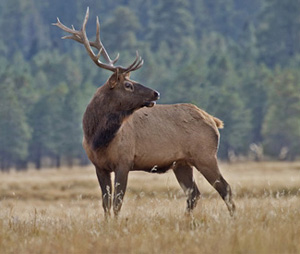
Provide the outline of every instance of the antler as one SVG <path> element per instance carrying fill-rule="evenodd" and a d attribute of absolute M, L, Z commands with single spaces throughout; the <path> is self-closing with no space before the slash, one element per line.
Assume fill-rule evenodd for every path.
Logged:
<path fill-rule="evenodd" d="M 66 26 L 60 22 L 59 18 L 57 18 L 57 23 L 52 24 L 60 28 L 64 31 L 71 34 L 67 36 L 62 37 L 62 39 L 71 39 L 76 41 L 84 45 L 88 53 L 91 58 L 95 63 L 95 64 L 101 68 L 109 70 L 113 72 L 120 71 L 118 72 L 125 73 L 133 71 L 139 69 L 143 64 L 143 60 L 139 55 L 137 50 L 136 53 L 136 58 L 132 64 L 127 67 L 117 66 L 113 65 L 118 61 L 119 57 L 119 52 L 115 59 L 111 60 L 109 56 L 100 39 L 100 24 L 97 16 L 96 22 L 97 26 L 96 31 L 96 37 L 95 41 L 89 41 L 87 37 L 86 30 L 86 26 L 89 16 L 89 7 L 87 7 L 86 15 L 85 16 L 81 30 L 75 30 L 74 26 L 72 26 L 72 29 Z M 104 63 L 100 61 L 100 56 L 102 55 L 108 63 Z M 95 47 L 98 51 L 97 56 L 94 52 L 91 47 Z"/>

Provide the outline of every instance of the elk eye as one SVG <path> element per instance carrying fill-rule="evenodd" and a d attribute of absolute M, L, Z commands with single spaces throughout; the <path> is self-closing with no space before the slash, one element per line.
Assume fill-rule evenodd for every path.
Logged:
<path fill-rule="evenodd" d="M 126 81 L 124 85 L 125 87 L 125 88 L 129 90 L 133 90 L 133 85 L 131 83 L 127 82 Z"/>

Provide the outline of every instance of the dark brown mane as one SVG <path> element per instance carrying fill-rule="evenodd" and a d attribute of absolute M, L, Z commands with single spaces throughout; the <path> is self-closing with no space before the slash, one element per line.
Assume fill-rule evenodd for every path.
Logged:
<path fill-rule="evenodd" d="M 92 106 L 87 108 L 83 118 L 83 126 L 86 140 L 91 144 L 93 150 L 98 150 L 98 149 L 107 147 L 114 138 L 116 134 L 121 126 L 124 119 L 133 113 L 133 110 L 117 112 L 112 113 L 106 110 L 104 105 L 102 108 L 97 108 Z"/>
<path fill-rule="evenodd" d="M 106 126 L 99 126 L 94 135 L 92 142 L 92 148 L 95 150 L 102 148 L 107 147 L 110 142 L 112 141 L 120 127 L 121 127 L 123 120 L 133 112 L 127 111 L 124 112 L 121 112 L 117 113 L 109 114 L 107 118 Z"/>

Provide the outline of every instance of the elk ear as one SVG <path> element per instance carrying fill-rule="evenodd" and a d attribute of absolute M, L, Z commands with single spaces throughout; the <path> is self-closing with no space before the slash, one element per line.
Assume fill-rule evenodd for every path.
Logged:
<path fill-rule="evenodd" d="M 114 72 L 111 76 L 108 81 L 110 88 L 112 89 L 118 84 L 119 76 L 119 72 L 117 68 L 116 72 Z"/>

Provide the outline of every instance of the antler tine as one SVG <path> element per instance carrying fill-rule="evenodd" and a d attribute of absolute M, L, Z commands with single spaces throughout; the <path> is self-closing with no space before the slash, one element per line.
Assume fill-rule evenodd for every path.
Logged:
<path fill-rule="evenodd" d="M 74 29 L 71 29 L 61 23 L 58 17 L 57 16 L 57 21 L 56 23 L 52 23 L 52 25 L 54 25 L 71 34 L 71 36 L 63 36 L 62 39 L 72 39 L 77 41 L 80 42 L 80 39 L 79 32 L 75 30 L 73 26 L 71 27 Z"/>
<path fill-rule="evenodd" d="M 123 68 L 123 71 L 126 72 L 130 72 L 130 71 L 135 65 L 138 61 L 140 57 L 139 56 L 138 51 L 136 51 L 136 57 L 134 61 L 131 65 L 126 68 Z"/>
<path fill-rule="evenodd" d="M 119 57 L 119 53 L 117 53 L 116 59 L 112 60 L 111 59 L 102 43 L 100 37 L 100 25 L 99 18 L 97 15 L 96 20 L 96 38 L 94 43 L 98 45 L 101 45 L 102 50 L 103 48 L 102 54 L 106 61 L 110 63 L 109 64 L 113 65 L 118 61 Z"/>
<path fill-rule="evenodd" d="M 116 57 L 112 62 L 113 64 L 117 62 L 119 58 L 120 54 L 118 52 Z"/>
<path fill-rule="evenodd" d="M 142 58 L 140 62 L 132 71 L 134 71 L 142 67 L 144 63 L 144 61 Z"/>
<path fill-rule="evenodd" d="M 138 69 L 142 66 L 144 61 L 143 60 L 139 55 L 138 51 L 136 51 L 136 58 L 134 62 L 128 67 L 125 70 L 124 68 L 124 72 L 130 72 Z"/>
<path fill-rule="evenodd" d="M 130 67 L 130 71 L 133 71 L 137 69 L 143 61 L 141 58 L 142 57 L 140 57 L 138 62 L 131 68 Z"/>
<path fill-rule="evenodd" d="M 99 51 L 97 55 L 96 56 L 92 49 L 86 33 L 86 26 L 89 16 L 89 8 L 87 8 L 86 14 L 84 20 L 81 31 L 82 41 L 88 53 L 91 58 L 95 63 L 95 64 L 101 68 L 103 68 L 115 72 L 117 67 L 116 67 L 111 64 L 111 59 L 108 64 L 106 64 L 102 63 L 99 59 L 101 52 L 103 55 L 103 51 L 105 51 L 105 49 L 102 44 L 99 37 L 99 39 L 96 38 L 95 45 L 95 49 L 96 47 Z M 107 53 L 106 54 L 109 59 L 110 59 Z"/>
<path fill-rule="evenodd" d="M 142 58 L 137 65 L 130 70 L 130 71 L 134 71 L 142 67 L 142 66 L 144 62 L 144 61 Z"/>
<path fill-rule="evenodd" d="M 80 31 L 75 30 L 74 26 L 72 24 L 72 29 L 71 29 L 60 22 L 59 18 L 57 16 L 57 23 L 52 23 L 52 25 L 59 27 L 61 29 L 66 32 L 71 34 L 72 35 L 64 36 L 63 35 L 62 39 L 72 39 L 80 43 L 83 43 L 82 40 Z"/>

